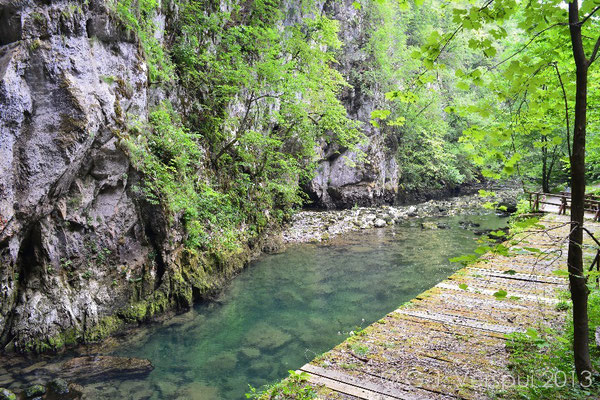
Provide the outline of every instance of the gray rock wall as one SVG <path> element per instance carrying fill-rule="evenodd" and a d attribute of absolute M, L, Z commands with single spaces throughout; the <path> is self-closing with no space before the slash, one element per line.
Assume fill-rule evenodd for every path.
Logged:
<path fill-rule="evenodd" d="M 63 0 L 0 0 L 0 348 L 42 351 L 77 341 L 98 339 L 117 329 L 122 323 L 139 321 L 178 305 L 188 306 L 194 300 L 217 288 L 249 259 L 251 247 L 230 257 L 226 264 L 187 252 L 181 244 L 183 235 L 176 219 L 164 215 L 161 208 L 147 203 L 137 194 L 144 178 L 134 169 L 121 145 L 120 135 L 126 129 L 124 116 L 127 112 L 146 120 L 149 108 L 164 97 L 163 92 L 149 86 L 145 60 L 135 37 L 118 23 L 102 0 L 79 2 Z M 342 94 L 350 116 L 363 122 L 368 141 L 364 146 L 366 161 L 353 166 L 346 160 L 356 160 L 356 154 L 323 143 L 316 177 L 307 188 L 316 205 L 329 208 L 392 202 L 399 181 L 394 156 L 385 150 L 382 133 L 367 123 L 381 93 L 367 94 L 360 89 L 360 76 L 349 72 L 364 69 L 366 34 L 351 1 L 325 3 L 325 11 L 341 21 L 341 38 L 346 44 L 340 58 L 340 69 L 355 87 Z M 166 21 L 159 15 L 160 26 Z"/>
<path fill-rule="evenodd" d="M 393 150 L 386 146 L 384 133 L 370 124 L 371 112 L 381 106 L 384 95 L 377 87 L 365 87 L 363 76 L 369 67 L 370 60 L 367 46 L 369 39 L 370 23 L 364 20 L 366 14 L 359 11 L 352 6 L 353 1 L 345 0 L 340 2 L 330 1 L 325 4 L 324 9 L 329 16 L 340 21 L 340 38 L 344 45 L 339 57 L 339 69 L 351 86 L 342 93 L 342 100 L 351 118 L 362 122 L 362 130 L 367 138 L 367 143 L 360 148 L 364 153 L 364 161 L 358 161 L 356 153 L 325 143 L 321 146 L 319 164 L 314 178 L 307 186 L 306 190 L 315 206 L 327 208 L 347 208 L 356 205 L 362 206 L 394 203 L 398 186 L 398 168 Z"/>
<path fill-rule="evenodd" d="M 0 19 L 11 23 L 1 23 L 0 74 L 0 345 L 12 344 L 19 348 L 44 347 L 53 342 L 36 342 L 37 338 L 61 341 L 57 336 L 71 328 L 83 332 L 97 325 L 102 317 L 111 314 L 130 299 L 141 295 L 140 288 L 128 283 L 145 276 L 147 281 L 159 283 L 161 278 L 161 242 L 156 227 L 162 227 L 160 210 L 143 203 L 133 190 L 139 178 L 119 144 L 119 133 L 123 128 L 122 115 L 125 109 L 144 118 L 148 108 L 148 92 L 145 63 L 137 45 L 110 16 L 102 1 L 91 1 L 87 7 L 66 1 L 38 2 L 2 2 Z"/>

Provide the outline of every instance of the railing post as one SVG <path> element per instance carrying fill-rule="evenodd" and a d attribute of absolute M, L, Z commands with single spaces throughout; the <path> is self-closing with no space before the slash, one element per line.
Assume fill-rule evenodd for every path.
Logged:
<path fill-rule="evenodd" d="M 536 193 L 536 197 L 534 205 L 534 208 L 535 212 L 539 212 L 539 193 L 540 192 Z"/>
<path fill-rule="evenodd" d="M 565 196 L 561 197 L 561 205 L 559 209 L 559 215 L 566 215 L 567 201 Z"/>

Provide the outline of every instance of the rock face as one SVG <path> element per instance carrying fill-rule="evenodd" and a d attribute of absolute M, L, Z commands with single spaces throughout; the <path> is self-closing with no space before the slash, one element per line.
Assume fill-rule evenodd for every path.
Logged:
<path fill-rule="evenodd" d="M 118 132 L 121 128 L 120 113 L 125 108 L 143 115 L 149 107 L 145 67 L 136 44 L 129 40 L 109 18 L 103 2 L 93 1 L 84 9 L 67 2 L 53 2 L 47 6 L 35 6 L 27 2 L 15 2 L 13 7 L 3 6 L 0 14 L 12 22 L 1 27 L 10 31 L 0 49 L 0 206 L 1 229 L 0 242 L 0 344 L 12 343 L 18 347 L 31 346 L 33 338 L 52 338 L 68 328 L 86 329 L 98 323 L 100 317 L 113 311 L 129 297 L 132 287 L 110 284 L 145 274 L 158 274 L 160 270 L 148 261 L 153 241 L 159 237 L 159 232 L 153 232 L 153 222 L 163 217 L 138 200 L 131 188 L 139 178 L 131 168 L 127 157 L 118 147 Z M 135 89 L 135 96 L 124 92 L 120 82 Z M 93 36 L 101 24 L 103 28 L 101 36 Z"/>
<path fill-rule="evenodd" d="M 160 92 L 149 88 L 146 65 L 139 46 L 111 15 L 104 1 L 92 0 L 84 4 L 68 1 L 37 2 L 29 1 L 0 2 L 0 208 L 0 348 L 15 348 L 21 350 L 44 350 L 80 340 L 94 340 L 104 336 L 124 322 L 136 322 L 176 304 L 189 305 L 194 295 L 200 296 L 231 271 L 224 267 L 210 276 L 200 259 L 186 254 L 182 247 L 177 222 L 169 224 L 160 207 L 146 203 L 137 193 L 142 177 L 132 168 L 127 153 L 121 149 L 119 135 L 124 130 L 123 113 L 130 112 L 145 120 L 149 107 L 163 97 Z M 231 269 L 242 268 L 244 258 L 232 262 Z"/>
<path fill-rule="evenodd" d="M 315 206 L 327 208 L 348 208 L 356 205 L 363 206 L 393 203 L 397 193 L 399 174 L 394 152 L 385 145 L 385 136 L 381 130 L 370 124 L 371 112 L 377 108 L 384 95 L 375 87 L 364 88 L 361 73 L 366 72 L 369 55 L 366 49 L 369 38 L 368 25 L 363 19 L 364 15 L 352 6 L 353 1 L 345 0 L 340 2 L 328 2 L 325 7 L 327 14 L 340 21 L 340 38 L 344 44 L 344 49 L 339 58 L 339 70 L 346 78 L 351 87 L 344 92 L 341 99 L 348 110 L 348 114 L 352 119 L 362 122 L 362 130 L 367 138 L 367 143 L 360 147 L 364 154 L 364 160 L 360 161 L 355 153 L 330 144 L 323 144 L 320 150 L 320 158 L 314 179 L 308 184 L 306 189 Z"/>

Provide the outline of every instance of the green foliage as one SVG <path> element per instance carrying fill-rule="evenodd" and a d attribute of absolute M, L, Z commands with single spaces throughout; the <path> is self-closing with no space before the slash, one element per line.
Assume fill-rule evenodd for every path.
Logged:
<path fill-rule="evenodd" d="M 533 329 L 528 329 L 526 333 L 518 333 L 507 335 L 509 340 L 507 347 L 510 352 L 510 363 L 509 367 L 514 377 L 514 381 L 520 384 L 498 392 L 496 397 L 511 399 L 594 399 L 600 397 L 600 387 L 596 385 L 588 385 L 584 383 L 584 388 L 577 381 L 573 364 L 572 342 L 573 338 L 572 316 L 570 310 L 567 316 L 566 330 L 562 331 L 547 329 L 538 331 Z M 600 325 L 600 291 L 592 287 L 589 303 L 590 331 L 590 342 L 594 339 L 595 328 Z M 591 346 L 593 364 L 597 371 L 600 366 L 600 350 L 595 346 Z M 563 300 L 555 307 L 559 311 L 569 311 L 571 301 Z"/>
<path fill-rule="evenodd" d="M 573 123 L 575 96 L 574 66 L 567 23 L 567 9 L 558 2 L 540 3 L 530 7 L 511 1 L 498 1 L 485 6 L 458 4 L 452 9 L 454 28 L 439 35 L 440 40 L 422 48 L 422 57 L 430 62 L 430 68 L 434 71 L 447 66 L 444 54 L 450 50 L 444 46 L 448 43 L 459 41 L 461 37 L 468 37 L 468 45 L 472 50 L 481 52 L 489 61 L 456 73 L 459 90 L 480 87 L 488 95 L 467 103 L 452 105 L 452 111 L 474 122 L 465 127 L 461 140 L 464 149 L 485 177 L 497 179 L 517 174 L 536 187 L 541 185 L 544 191 L 550 191 L 553 186 L 568 179 L 568 140 Z M 594 178 L 598 173 L 598 117 L 588 118 L 588 177 Z M 581 26 L 591 53 L 592 43 L 600 34 L 596 18 Z M 590 93 L 589 105 L 598 100 L 598 70 L 590 70 L 588 93 Z M 593 7 L 594 1 L 582 1 L 581 13 L 582 17 Z M 597 116 L 595 108 L 590 106 L 590 114 Z"/>
<path fill-rule="evenodd" d="M 168 103 L 164 103 L 151 113 L 149 121 L 145 123 L 139 121 L 131 127 L 126 143 L 135 166 L 145 174 L 144 186 L 139 188 L 149 202 L 166 207 L 173 219 L 182 219 L 188 235 L 187 243 L 190 247 L 207 249 L 215 247 L 235 248 L 238 234 L 237 227 L 242 221 L 242 217 L 230 195 L 215 190 L 206 178 L 202 179 L 200 172 L 204 167 L 202 162 L 204 154 L 198 142 L 198 136 L 185 128 Z"/>
<path fill-rule="evenodd" d="M 303 200 L 299 187 L 300 183 L 310 179 L 314 170 L 315 150 L 321 141 L 333 142 L 362 154 L 357 146 L 363 139 L 358 123 L 347 118 L 345 109 L 338 99 L 339 93 L 347 84 L 334 66 L 336 52 L 341 46 L 338 36 L 338 22 L 314 12 L 312 2 L 303 3 L 305 15 L 295 24 L 281 26 L 283 6 L 277 1 L 233 2 L 226 12 L 211 1 L 178 1 L 179 12 L 173 42 L 168 49 L 155 50 L 153 14 L 157 9 L 157 3 L 147 0 L 137 2 L 118 1 L 117 11 L 126 25 L 137 33 L 144 47 L 149 67 L 157 75 L 171 75 L 183 88 L 185 100 L 178 107 L 179 115 L 167 101 L 152 110 L 148 121 L 133 121 L 124 137 L 135 165 L 147 177 L 139 191 L 151 202 L 167 210 L 173 224 L 182 223 L 187 233 L 186 243 L 190 249 L 210 250 L 219 254 L 223 251 L 235 251 L 239 244 L 257 236 L 268 224 L 281 221 Z M 154 62 L 154 56 L 161 54 L 165 65 Z"/>
<path fill-rule="evenodd" d="M 350 83 L 365 93 L 373 96 L 372 87 L 385 93 L 385 97 L 377 100 L 377 108 L 371 115 L 371 124 L 382 131 L 386 137 L 386 144 L 389 150 L 395 153 L 399 167 L 401 189 L 406 191 L 425 189 L 429 190 L 455 186 L 474 178 L 474 170 L 470 161 L 463 156 L 462 145 L 458 140 L 463 126 L 470 120 L 441 110 L 450 110 L 449 104 L 459 98 L 466 100 L 480 96 L 479 90 L 467 95 L 457 93 L 454 87 L 455 69 L 468 68 L 479 61 L 474 52 L 463 43 L 448 57 L 449 67 L 435 71 L 424 70 L 421 49 L 440 40 L 438 29 L 451 24 L 451 16 L 439 1 L 429 0 L 422 8 L 407 2 L 386 1 L 362 2 L 359 11 L 362 17 L 361 24 L 369 26 L 369 41 L 366 49 L 368 56 L 368 68 L 361 72 L 353 71 L 349 78 Z"/>
<path fill-rule="evenodd" d="M 140 42 L 145 55 L 145 60 L 147 64 L 150 82 L 166 82 L 171 81 L 172 77 L 173 67 L 166 52 L 157 36 L 159 27 L 155 23 L 154 18 L 160 9 L 160 0 L 117 0 L 114 4 L 114 11 L 126 28 L 135 33 Z"/>
<path fill-rule="evenodd" d="M 276 384 L 268 386 L 260 391 L 250 385 L 250 392 L 245 395 L 247 399 L 273 400 L 282 399 L 308 400 L 317 398 L 317 392 L 310 386 L 306 385 L 308 378 L 308 374 L 304 372 L 298 373 L 290 369 L 288 378 Z"/>

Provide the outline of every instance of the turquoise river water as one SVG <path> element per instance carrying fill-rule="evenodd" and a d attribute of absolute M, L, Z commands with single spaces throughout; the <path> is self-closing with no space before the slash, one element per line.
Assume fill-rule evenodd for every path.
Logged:
<path fill-rule="evenodd" d="M 419 221 L 347 235 L 326 244 L 305 244 L 291 246 L 283 253 L 266 256 L 255 262 L 231 283 L 214 303 L 199 306 L 162 326 L 151 327 L 141 339 L 122 348 L 116 354 L 150 359 L 156 368 L 145 381 L 122 382 L 118 385 L 106 385 L 98 389 L 100 393 L 136 398 L 169 399 L 243 399 L 249 384 L 257 387 L 279 380 L 287 375 L 287 371 L 297 368 L 343 341 L 351 331 L 365 327 L 448 276 L 461 266 L 450 263 L 447 259 L 472 251 L 476 246 L 474 232 L 461 228 L 460 223 L 468 221 L 480 224 L 477 229 L 495 229 L 505 225 L 505 220 L 492 215 L 445 217 L 434 221 L 448 225 L 448 229 L 422 230 Z"/>
<path fill-rule="evenodd" d="M 216 300 L 195 306 L 192 310 L 161 323 L 154 323 L 131 332 L 117 348 L 106 346 L 98 352 L 114 355 L 150 359 L 155 369 L 145 378 L 104 380 L 97 382 L 82 382 L 89 399 L 150 399 L 233 400 L 243 399 L 249 384 L 256 387 L 276 382 L 315 357 L 342 342 L 351 332 L 367 326 L 447 277 L 461 266 L 448 262 L 449 258 L 468 253 L 477 248 L 476 233 L 464 227 L 478 225 L 475 229 L 496 229 L 506 225 L 506 220 L 492 214 L 449 217 L 430 220 L 444 225 L 445 229 L 430 230 L 421 228 L 421 220 L 413 220 L 387 228 L 369 230 L 348 234 L 325 243 L 293 245 L 281 253 L 265 256 L 254 262 L 226 287 Z M 23 368 L 13 376 L 15 388 L 44 378 L 40 369 L 26 375 Z M 0 364 L 0 380 L 3 372 Z"/>

